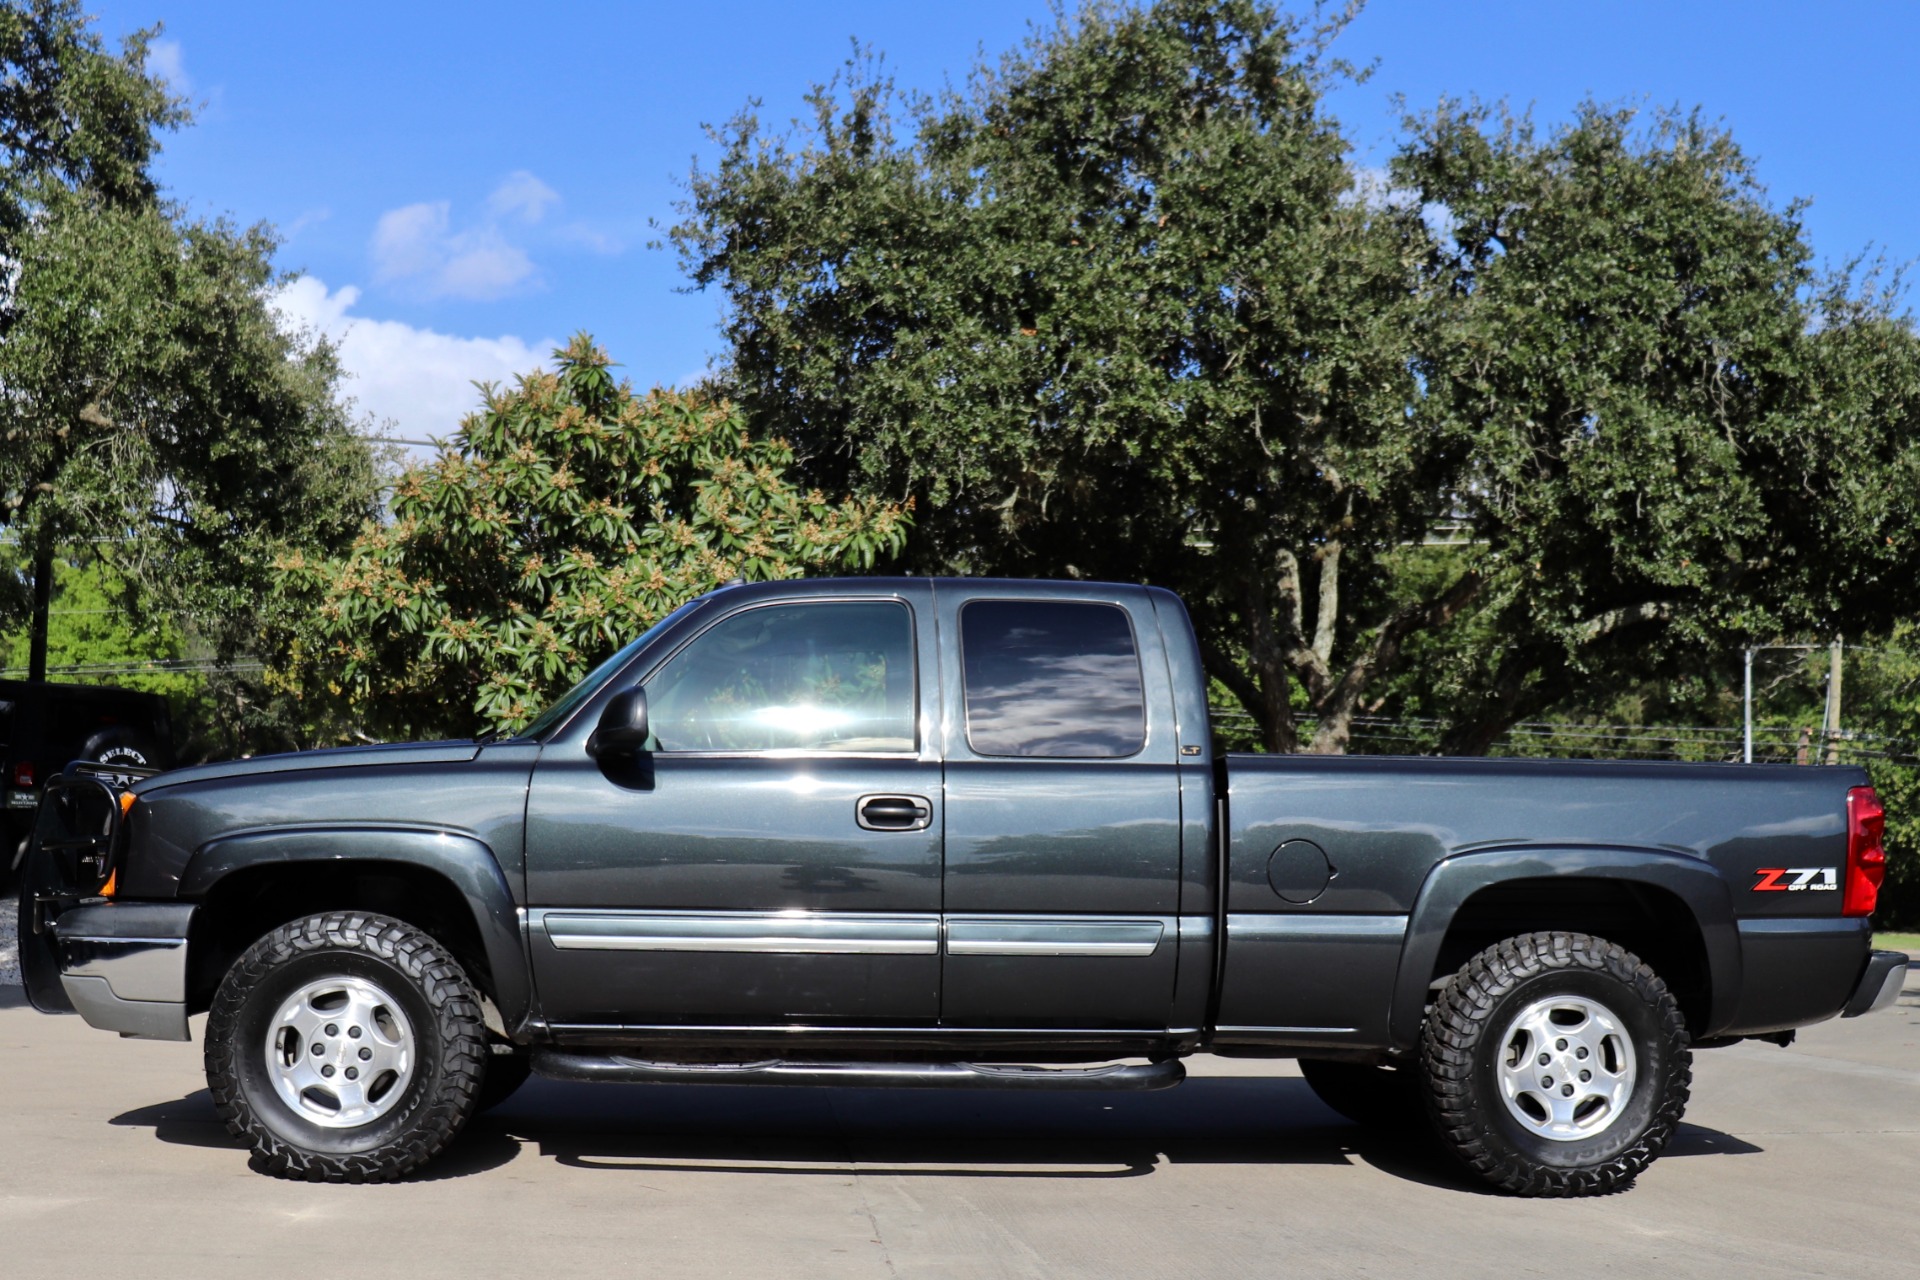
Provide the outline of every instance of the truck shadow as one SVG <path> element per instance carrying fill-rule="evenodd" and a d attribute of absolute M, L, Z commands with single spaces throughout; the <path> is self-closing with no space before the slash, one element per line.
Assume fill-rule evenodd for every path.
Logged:
<path fill-rule="evenodd" d="M 1492 1193 L 1463 1171 L 1422 1132 L 1378 1132 L 1350 1124 L 1320 1104 L 1302 1080 L 1283 1077 L 1197 1077 L 1170 1091 L 1145 1094 L 1023 1094 L 992 1091 L 819 1089 L 681 1085 L 574 1085 L 536 1079 L 494 1112 L 476 1119 L 451 1148 L 411 1180 L 429 1181 L 482 1174 L 531 1152 L 567 1167 L 603 1173 L 733 1173 L 847 1177 L 849 1173 L 910 1178 L 1099 1179 L 1144 1177 L 1169 1164 L 1366 1165 L 1407 1181 L 1464 1194 Z M 204 1092 L 122 1114 L 112 1124 L 151 1128 L 161 1142 L 235 1149 Z M 1667 1156 L 1750 1154 L 1762 1149 L 1712 1129 L 1683 1124 Z"/>

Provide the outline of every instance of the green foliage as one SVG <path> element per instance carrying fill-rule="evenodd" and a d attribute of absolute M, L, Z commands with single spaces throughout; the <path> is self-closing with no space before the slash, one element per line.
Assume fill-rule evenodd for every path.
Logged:
<path fill-rule="evenodd" d="M 1883 643 L 1869 645 L 1847 655 L 1843 725 L 1852 740 L 1842 743 L 1839 755 L 1842 761 L 1864 763 L 1887 812 L 1888 881 L 1883 887 L 1875 922 L 1882 927 L 1920 929 L 1920 622 L 1907 621 L 1897 625 Z M 1810 691 L 1814 681 L 1802 680 L 1802 707 L 1792 720 L 1806 726 L 1818 722 Z M 1785 720 L 1777 709 L 1772 720 Z"/>
<path fill-rule="evenodd" d="M 7 0 L 0 4 L 0 154 L 0 257 L 16 258 L 16 240 L 27 233 L 46 202 L 65 192 L 79 192 L 118 208 L 138 208 L 153 203 L 155 187 L 148 168 L 159 147 L 156 131 L 180 127 L 189 117 L 186 106 L 145 70 L 147 53 L 158 27 L 128 36 L 118 56 L 107 51 L 78 0 Z M 12 310 L 0 305 L 0 333 Z"/>
<path fill-rule="evenodd" d="M 285 333 L 271 305 L 275 240 L 269 229 L 191 219 L 159 198 L 149 170 L 161 132 L 186 122 L 187 111 L 145 67 L 151 31 L 135 34 L 117 56 L 107 53 L 77 4 L 62 0 L 0 4 L 0 253 L 10 268 L 0 299 L 0 524 L 23 550 L 23 572 L 0 578 L 0 624 L 14 629 L 27 620 L 34 577 L 80 549 L 128 584 L 125 603 L 136 622 L 189 621 L 188 644 L 222 659 L 254 649 L 272 625 L 271 565 L 288 546 L 337 552 L 376 509 L 380 466 L 337 396 L 339 368 L 327 344 Z M 243 751 L 286 742 L 281 724 L 263 739 L 243 731 L 244 723 L 273 723 L 266 692 L 246 678 L 212 681 L 229 750 Z"/>
<path fill-rule="evenodd" d="M 284 334 L 264 294 L 278 280 L 270 266 L 273 238 L 261 227 L 240 233 L 218 224 L 175 224 L 161 208 L 122 210 L 74 199 L 53 208 L 24 249 L 14 293 L 16 321 L 0 348 L 0 487 L 13 503 L 8 523 L 28 546 L 107 538 L 101 549 L 155 606 L 188 609 L 224 623 L 211 638 L 225 652 L 250 641 L 274 549 L 284 542 L 340 547 L 370 513 L 377 482 L 374 460 L 335 395 L 339 372 L 331 349 Z"/>
<path fill-rule="evenodd" d="M 1420 121 L 1394 167 L 1395 179 L 1444 212 L 1450 231 L 1429 265 L 1417 347 L 1426 391 L 1419 415 L 1461 446 L 1454 507 L 1473 530 L 1482 604 L 1433 681 L 1456 723 L 1443 748 L 1479 752 L 1511 722 L 1572 698 L 1690 672 L 1745 642 L 1775 635 L 1885 627 L 1898 607 L 1894 585 L 1912 570 L 1913 481 L 1919 477 L 1920 342 L 1883 293 L 1813 277 L 1796 207 L 1771 208 L 1732 137 L 1692 116 L 1582 107 L 1571 124 L 1541 138 L 1528 122 L 1449 105 Z"/>
<path fill-rule="evenodd" d="M 468 417 L 439 459 L 401 475 L 392 499 L 392 522 L 365 527 L 348 555 L 327 561 L 294 555 L 282 561 L 292 598 L 312 608 L 283 679 L 319 698 L 348 696 L 368 726 L 396 736 L 522 726 L 596 662 L 680 604 L 737 576 L 762 581 L 841 567 L 867 568 L 900 548 L 910 518 L 902 506 L 870 501 L 833 502 L 786 479 L 792 451 L 782 441 L 751 438 L 736 409 L 702 395 L 656 390 L 643 398 L 613 377 L 605 354 L 583 333 L 556 354 L 558 369 L 521 376 L 512 389 L 482 388 L 483 407 Z"/>
<path fill-rule="evenodd" d="M 925 569 L 1151 580 L 1180 590 L 1193 610 L 1211 673 L 1251 715 L 1264 746 L 1293 749 L 1296 717 L 1312 719 L 1312 750 L 1344 750 L 1356 715 L 1427 708 L 1453 722 L 1440 737 L 1449 751 L 1483 752 L 1515 720 L 1613 688 L 1700 672 L 1704 654 L 1782 631 L 1882 626 L 1912 565 L 1920 344 L 1885 292 L 1813 276 L 1796 208 L 1773 208 L 1731 137 L 1691 116 L 1587 107 L 1549 134 L 1482 108 L 1450 105 L 1412 122 L 1388 188 L 1355 188 L 1340 127 L 1323 110 L 1328 38 L 1253 0 L 1162 0 L 1143 7 L 1091 4 L 973 79 L 969 92 L 903 103 L 868 59 L 813 95 L 814 117 L 789 137 L 768 136 L 749 112 L 720 132 L 721 160 L 694 178 L 675 238 L 692 281 L 727 297 L 730 384 L 754 424 L 794 438 L 803 473 L 815 482 L 924 502 L 910 557 Z M 1426 554 L 1438 525 L 1454 526 L 1452 546 Z"/>
<path fill-rule="evenodd" d="M 970 94 L 902 105 L 866 63 L 814 97 L 815 117 L 804 143 L 767 138 L 749 115 L 732 123 L 718 169 L 697 175 L 676 239 L 695 282 L 723 289 L 731 305 L 729 374 L 752 421 L 793 436 L 810 478 L 924 501 L 912 558 L 927 569 L 1156 580 L 1183 589 L 1219 677 L 1258 715 L 1270 745 L 1292 745 L 1291 684 L 1297 675 L 1316 711 L 1350 709 L 1369 670 L 1428 607 L 1384 623 L 1374 601 L 1384 553 L 1424 529 L 1445 503 L 1443 442 L 1406 422 L 1415 385 L 1406 358 L 1413 263 L 1426 247 L 1418 215 L 1356 200 L 1343 137 L 1318 105 L 1328 72 L 1294 23 L 1256 3 L 1168 0 L 1145 10 L 1092 8 L 975 77 Z M 1319 632 L 1300 621 L 1306 590 L 1333 603 Z M 1352 652 L 1347 665 L 1334 652 L 1334 622 L 1344 606 Z M 915 141 L 895 140 L 894 111 L 908 114 Z"/>
<path fill-rule="evenodd" d="M 168 669 L 186 655 L 186 640 L 171 618 L 158 617 L 136 625 L 126 604 L 127 586 L 104 562 L 78 563 L 58 560 L 48 639 L 49 661 L 53 680 L 68 682 L 112 685 L 166 696 L 177 713 L 200 695 L 203 683 L 198 675 Z M 27 664 L 29 637 L 23 630 L 8 634 L 0 661 L 10 678 L 20 678 Z M 79 668 L 75 673 L 63 672 L 60 668 Z"/>

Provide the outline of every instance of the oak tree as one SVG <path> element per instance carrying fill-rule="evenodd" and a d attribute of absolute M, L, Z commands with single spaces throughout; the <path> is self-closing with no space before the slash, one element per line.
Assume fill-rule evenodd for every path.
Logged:
<path fill-rule="evenodd" d="M 1453 104 L 1412 120 L 1388 182 L 1357 182 L 1344 133 L 1325 109 L 1332 35 L 1252 0 L 1162 0 L 1142 7 L 1089 4 L 944 96 L 904 99 L 866 57 L 812 95 L 812 117 L 787 134 L 768 133 L 750 110 L 718 131 L 719 161 L 694 173 L 675 238 L 694 287 L 717 289 L 728 303 L 726 380 L 756 427 L 789 436 L 811 481 L 922 503 L 908 561 L 924 569 L 1147 580 L 1179 589 L 1192 607 L 1212 676 L 1251 713 L 1268 749 L 1345 750 L 1356 714 L 1419 705 L 1453 722 L 1447 748 L 1481 752 L 1513 720 L 1581 691 L 1698 661 L 1702 648 L 1787 629 L 1884 619 L 1888 585 L 1913 556 L 1905 505 L 1915 458 L 1898 376 L 1874 371 L 1872 354 L 1911 340 L 1911 328 L 1872 290 L 1815 276 L 1796 206 L 1774 206 L 1728 133 L 1687 114 L 1584 107 L 1555 130 Z"/>

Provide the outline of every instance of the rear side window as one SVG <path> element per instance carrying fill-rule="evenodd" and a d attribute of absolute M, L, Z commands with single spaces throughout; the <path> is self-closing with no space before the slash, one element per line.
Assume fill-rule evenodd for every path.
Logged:
<path fill-rule="evenodd" d="M 974 601 L 962 607 L 960 619 L 968 743 L 975 753 L 992 756 L 1071 758 L 1118 758 L 1132 755 L 1144 748 L 1146 732 L 1144 688 L 1136 645 L 1126 613 L 1119 607 L 1099 603 L 1042 601 Z"/>

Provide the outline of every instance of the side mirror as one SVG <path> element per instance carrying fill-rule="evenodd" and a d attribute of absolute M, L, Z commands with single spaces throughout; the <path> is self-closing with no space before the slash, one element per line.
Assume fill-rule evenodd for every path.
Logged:
<path fill-rule="evenodd" d="M 597 758 L 605 756 L 629 756 L 644 751 L 649 732 L 647 696 L 642 686 L 619 692 L 608 702 L 586 747 L 587 753 Z"/>

